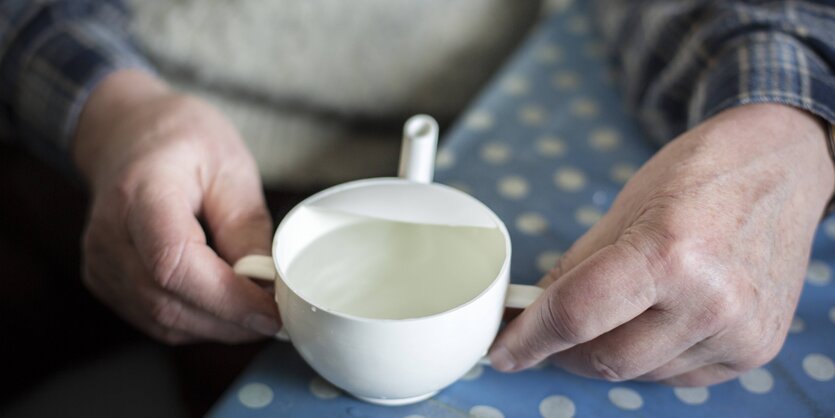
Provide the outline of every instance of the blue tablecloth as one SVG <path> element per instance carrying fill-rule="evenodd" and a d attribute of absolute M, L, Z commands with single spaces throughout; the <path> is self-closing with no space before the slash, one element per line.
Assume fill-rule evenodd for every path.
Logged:
<path fill-rule="evenodd" d="M 496 211 L 508 226 L 513 241 L 512 281 L 533 284 L 558 256 L 607 210 L 623 183 L 655 150 L 625 110 L 602 57 L 602 45 L 595 39 L 582 6 L 572 6 L 542 23 L 466 114 L 447 135 L 438 159 L 437 179 L 471 193 Z M 832 279 L 835 257 L 835 217 L 823 221 L 815 239 L 813 254 L 800 304 L 785 346 L 774 361 L 735 380 L 707 388 L 678 389 L 651 383 L 612 383 L 575 377 L 548 365 L 518 374 L 502 374 L 478 365 L 460 381 L 426 402 L 398 408 L 369 405 L 347 396 L 315 375 L 289 344 L 276 343 L 259 356 L 238 379 L 210 413 L 210 417 L 473 417 L 670 416 L 833 417 L 835 413 L 835 290 Z"/>

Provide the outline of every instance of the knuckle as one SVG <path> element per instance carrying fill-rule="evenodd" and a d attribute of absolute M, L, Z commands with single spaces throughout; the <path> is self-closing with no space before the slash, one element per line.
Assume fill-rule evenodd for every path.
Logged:
<path fill-rule="evenodd" d="M 622 361 L 617 361 L 610 357 L 598 351 L 592 351 L 589 355 L 589 364 L 595 377 L 609 381 L 621 381 L 636 377 L 632 375 L 627 364 Z"/>
<path fill-rule="evenodd" d="M 177 328 L 182 318 L 183 310 L 182 304 L 171 298 L 162 298 L 153 302 L 151 309 L 151 316 L 156 323 L 167 329 Z"/>
<path fill-rule="evenodd" d="M 546 298 L 545 305 L 546 309 L 540 310 L 540 320 L 544 329 L 549 331 L 562 340 L 572 344 L 579 344 L 587 341 L 593 337 L 585 334 L 587 334 L 583 325 L 583 319 L 578 315 L 576 310 L 570 308 L 569 304 L 564 302 L 557 296 L 557 292 L 549 292 Z"/>
<path fill-rule="evenodd" d="M 703 326 L 715 332 L 727 326 L 735 321 L 741 314 L 743 308 L 743 304 L 737 292 L 724 286 L 707 286 L 702 304 L 703 314 L 701 321 Z"/>
<path fill-rule="evenodd" d="M 188 247 L 187 242 L 180 242 L 180 243 L 164 245 L 158 250 L 154 254 L 151 258 L 151 266 L 150 271 L 154 282 L 164 289 L 175 291 L 179 287 L 179 283 L 185 274 L 183 270 L 184 266 L 183 260 Z"/>

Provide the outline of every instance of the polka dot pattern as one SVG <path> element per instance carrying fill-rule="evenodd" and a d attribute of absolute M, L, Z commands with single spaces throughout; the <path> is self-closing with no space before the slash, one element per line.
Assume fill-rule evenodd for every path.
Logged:
<path fill-rule="evenodd" d="M 812 260 L 809 265 L 807 275 L 807 283 L 817 286 L 824 286 L 829 284 L 832 279 L 832 272 L 830 266 L 822 261 L 818 260 Z"/>
<path fill-rule="evenodd" d="M 484 145 L 481 150 L 481 156 L 484 161 L 489 164 L 496 165 L 506 163 L 510 158 L 511 152 L 508 146 L 501 143 L 492 142 Z"/>
<path fill-rule="evenodd" d="M 598 221 L 602 216 L 602 212 L 598 209 L 594 207 L 590 206 L 582 206 L 576 210 L 575 215 L 575 219 L 578 224 L 586 227 L 590 227 Z"/>
<path fill-rule="evenodd" d="M 558 189 L 567 192 L 575 192 L 584 188 L 587 182 L 585 174 L 581 171 L 575 168 L 569 167 L 564 167 L 557 170 L 554 176 L 554 181 Z"/>
<path fill-rule="evenodd" d="M 550 250 L 540 253 L 537 257 L 536 262 L 538 269 L 542 274 L 546 273 L 550 270 L 555 267 L 557 262 L 562 255 L 559 251 Z"/>
<path fill-rule="evenodd" d="M 576 412 L 576 407 L 572 400 L 566 396 L 556 395 L 551 395 L 542 400 L 539 406 L 539 412 L 543 418 L 573 418 Z"/>
<path fill-rule="evenodd" d="M 334 399 L 340 396 L 341 391 L 325 380 L 317 376 L 310 381 L 309 388 L 310 392 L 317 398 L 324 400 Z"/>
<path fill-rule="evenodd" d="M 538 138 L 535 146 L 538 154 L 544 157 L 556 157 L 564 155 L 566 153 L 567 147 L 565 141 L 558 137 L 550 136 Z"/>
<path fill-rule="evenodd" d="M 517 283 L 535 284 L 557 261 L 610 208 L 622 188 L 657 150 L 622 104 L 617 73 L 605 65 L 605 46 L 595 35 L 585 11 L 589 2 L 550 0 L 555 14 L 536 28 L 514 57 L 452 126 L 444 126 L 436 166 L 436 180 L 473 195 L 497 213 L 507 227 L 512 239 L 511 280 Z M 548 417 L 592 416 L 604 418 L 625 416 L 718 417 L 739 414 L 750 416 L 831 416 L 835 408 L 835 379 L 832 361 L 835 356 L 835 286 L 832 279 L 835 266 L 835 215 L 822 221 L 815 236 L 803 291 L 784 346 L 773 362 L 725 383 L 705 388 L 675 388 L 651 383 L 598 381 L 575 376 L 544 361 L 523 372 L 508 375 L 481 364 L 462 372 L 459 380 L 428 401 L 396 408 L 366 404 L 317 377 L 289 344 L 273 344 L 240 377 L 244 383 L 225 396 L 209 418 L 248 416 L 310 416 L 402 418 L 441 418 L 465 416 Z"/>
<path fill-rule="evenodd" d="M 546 116 L 546 112 L 541 106 L 535 105 L 528 105 L 520 109 L 519 114 L 519 118 L 522 123 L 528 125 L 536 126 L 542 124 L 545 120 Z"/>
<path fill-rule="evenodd" d="M 619 408 L 625 410 L 636 410 L 641 408 L 643 404 L 643 400 L 639 393 L 632 389 L 621 387 L 615 387 L 609 391 L 608 395 L 610 402 Z"/>
<path fill-rule="evenodd" d="M 272 402 L 274 395 L 272 389 L 268 386 L 262 383 L 248 383 L 239 389 L 237 396 L 240 403 L 244 406 L 251 409 L 257 409 L 264 408 Z"/>
<path fill-rule="evenodd" d="M 494 407 L 485 405 L 479 405 L 472 407 L 469 411 L 469 418 L 504 418 L 504 415 L 501 411 Z"/>
<path fill-rule="evenodd" d="M 529 187 L 527 180 L 523 177 L 510 175 L 501 179 L 498 184 L 498 191 L 499 195 L 508 199 L 515 200 L 523 199 L 528 195 Z"/>
<path fill-rule="evenodd" d="M 521 232 L 528 235 L 538 235 L 544 233 L 548 228 L 548 221 L 542 216 L 536 213 L 525 213 L 516 218 L 516 228 Z"/>
<path fill-rule="evenodd" d="M 465 125 L 472 130 L 481 131 L 487 130 L 493 126 L 494 122 L 493 118 L 491 114 L 485 111 L 476 111 L 469 114 L 465 121 Z"/>
<path fill-rule="evenodd" d="M 804 357 L 802 364 L 803 369 L 808 376 L 815 380 L 823 382 L 832 380 L 835 375 L 835 365 L 832 360 L 832 359 L 822 354 L 813 353 Z"/>
<path fill-rule="evenodd" d="M 748 371 L 739 377 L 739 381 L 743 388 L 748 391 L 755 394 L 764 394 L 770 392 L 773 387 L 774 381 L 770 372 L 762 367 Z"/>
<path fill-rule="evenodd" d="M 690 405 L 699 405 L 707 402 L 709 395 L 708 389 L 704 387 L 694 387 L 690 388 L 686 387 L 678 387 L 674 389 L 674 393 L 677 398 L 684 403 Z"/>

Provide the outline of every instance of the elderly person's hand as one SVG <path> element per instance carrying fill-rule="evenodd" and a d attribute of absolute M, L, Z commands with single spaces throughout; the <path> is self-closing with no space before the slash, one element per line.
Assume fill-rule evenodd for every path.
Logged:
<path fill-rule="evenodd" d="M 241 342 L 275 334 L 279 329 L 277 309 L 269 294 L 251 281 L 235 276 L 229 264 L 248 253 L 269 253 L 272 222 L 265 205 L 260 182 L 254 161 L 233 126 L 217 111 L 201 101 L 175 93 L 153 77 L 140 72 L 125 70 L 110 75 L 96 88 L 83 110 L 73 146 L 73 157 L 92 190 L 92 208 L 83 241 L 83 277 L 88 288 L 124 318 L 158 339 L 173 344 L 202 340 Z M 207 245 L 207 232 L 214 247 Z"/>
<path fill-rule="evenodd" d="M 580 375 L 613 380 L 640 379 L 661 381 L 675 385 L 707 385 L 723 381 L 772 360 L 782 346 L 799 297 L 808 261 L 813 235 L 835 183 L 822 123 L 803 111 L 780 105 L 749 105 L 725 111 L 671 142 L 641 168 L 618 196 L 610 211 L 562 257 L 557 266 L 542 280 L 546 289 L 538 300 L 507 326 L 494 344 L 490 356 L 495 368 L 505 371 L 521 370 L 549 357 L 558 365 Z"/>

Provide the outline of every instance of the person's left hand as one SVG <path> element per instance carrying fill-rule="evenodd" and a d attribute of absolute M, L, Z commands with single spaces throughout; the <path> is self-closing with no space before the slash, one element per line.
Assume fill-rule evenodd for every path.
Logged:
<path fill-rule="evenodd" d="M 698 386 L 721 382 L 770 361 L 782 347 L 802 286 L 814 232 L 835 184 L 832 163 L 826 150 L 825 135 L 820 122 L 805 112 L 781 105 L 746 105 L 719 114 L 665 146 L 629 181 L 607 214 L 564 255 L 556 267 L 540 283 L 547 288 L 540 298 L 504 329 L 489 353 L 494 367 L 507 372 L 527 368 L 550 356 L 559 366 L 580 375 L 613 380 L 641 379 L 661 381 L 675 385 Z"/>

